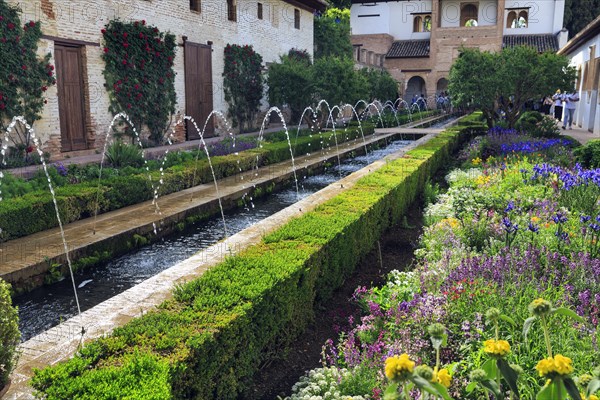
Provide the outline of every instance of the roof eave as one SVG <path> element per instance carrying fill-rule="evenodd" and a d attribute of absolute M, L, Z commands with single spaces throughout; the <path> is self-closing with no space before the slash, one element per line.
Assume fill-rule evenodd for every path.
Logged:
<path fill-rule="evenodd" d="M 386 55 L 385 59 L 402 59 L 419 58 L 429 58 L 430 56 L 431 55 L 413 56 L 388 56 Z"/>
<path fill-rule="evenodd" d="M 600 31 L 600 16 L 598 16 L 589 24 L 585 28 L 579 32 L 571 39 L 567 43 L 563 48 L 559 49 L 558 54 L 561 55 L 565 55 L 569 54 L 577 48 L 581 43 L 585 43 L 587 41 L 591 38 L 597 35 Z"/>
<path fill-rule="evenodd" d="M 321 12 L 325 11 L 328 5 L 325 0 L 282 0 L 285 2 L 296 7 L 303 9 L 310 12 L 320 11 Z"/>

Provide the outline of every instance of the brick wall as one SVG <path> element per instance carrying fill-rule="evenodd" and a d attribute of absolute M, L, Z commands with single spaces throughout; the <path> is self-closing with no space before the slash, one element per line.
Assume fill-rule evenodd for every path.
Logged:
<path fill-rule="evenodd" d="M 178 44 L 182 43 L 182 36 L 187 36 L 188 41 L 205 44 L 212 41 L 213 97 L 213 108 L 225 113 L 227 108 L 222 89 L 223 49 L 227 43 L 253 46 L 265 62 L 275 62 L 292 47 L 307 50 L 312 56 L 313 46 L 313 14 L 300 8 L 300 29 L 294 29 L 294 6 L 279 0 L 260 1 L 263 5 L 263 20 L 257 19 L 257 1 L 237 0 L 237 22 L 227 21 L 226 2 L 221 0 L 203 0 L 201 13 L 189 11 L 189 0 L 7 0 L 13 4 L 19 4 L 23 10 L 22 21 L 41 20 L 43 33 L 47 36 L 88 42 L 83 50 L 85 63 L 84 73 L 87 140 L 91 151 L 102 148 L 112 116 L 108 111 L 109 99 L 104 87 L 101 35 L 101 29 L 112 19 L 118 18 L 125 21 L 145 19 L 149 24 L 176 35 Z M 49 151 L 55 160 L 65 156 L 60 150 L 60 122 L 56 87 L 51 87 L 47 92 L 48 103 L 44 109 L 42 119 L 34 124 L 37 134 L 41 139 L 45 151 Z M 174 65 L 176 73 L 175 85 L 177 102 L 175 110 L 185 115 L 185 85 L 183 47 L 178 47 Z M 54 39 L 43 39 L 39 45 L 39 54 L 54 53 Z M 176 137 L 181 141 L 185 136 L 178 130 Z M 223 130 L 225 124 L 221 121 L 214 124 Z"/>

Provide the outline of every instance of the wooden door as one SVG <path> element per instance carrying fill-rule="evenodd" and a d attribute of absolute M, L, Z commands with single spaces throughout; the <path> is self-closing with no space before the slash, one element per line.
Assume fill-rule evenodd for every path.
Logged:
<path fill-rule="evenodd" d="M 206 120 L 213 109 L 212 76 L 212 50 L 210 46 L 206 45 L 197 44 L 186 41 L 184 49 L 185 69 L 185 83 L 186 115 L 193 117 L 199 129 L 202 130 Z M 192 123 L 188 122 L 186 128 L 188 140 L 199 139 L 200 135 Z M 212 117 L 206 127 L 204 137 L 209 137 L 214 136 L 214 122 Z"/>
<path fill-rule="evenodd" d="M 55 54 L 56 74 L 59 104 L 59 116 L 61 133 L 62 151 L 70 151 L 87 149 L 86 133 L 85 128 L 84 88 L 83 84 L 81 47 L 57 44 L 55 44 Z"/>

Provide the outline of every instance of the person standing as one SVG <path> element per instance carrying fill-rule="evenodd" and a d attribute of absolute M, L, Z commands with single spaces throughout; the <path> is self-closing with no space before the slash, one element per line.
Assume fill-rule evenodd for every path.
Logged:
<path fill-rule="evenodd" d="M 562 120 L 563 108 L 563 96 L 560 89 L 557 89 L 556 93 L 552 96 L 552 100 L 554 101 L 554 116 L 556 120 L 560 122 Z"/>
<path fill-rule="evenodd" d="M 541 112 L 546 115 L 549 115 L 550 113 L 550 109 L 553 103 L 550 97 L 551 96 L 545 96 L 541 101 Z"/>
<path fill-rule="evenodd" d="M 573 118 L 577 103 L 579 100 L 579 96 L 577 92 L 570 92 L 564 95 L 565 101 L 565 119 L 562 127 L 563 131 L 567 126 L 570 130 L 572 128 Z"/>

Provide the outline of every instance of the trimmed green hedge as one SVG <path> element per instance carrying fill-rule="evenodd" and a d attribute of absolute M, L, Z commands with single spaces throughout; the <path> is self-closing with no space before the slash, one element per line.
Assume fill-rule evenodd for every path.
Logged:
<path fill-rule="evenodd" d="M 141 399 L 154 398 L 201 399 L 246 397 L 252 377 L 267 354 L 280 350 L 301 334 L 313 317 L 315 305 L 325 300 L 352 272 L 360 258 L 369 252 L 384 230 L 399 221 L 409 205 L 416 197 L 429 176 L 449 159 L 451 153 L 466 135 L 462 129 L 452 129 L 443 133 L 362 179 L 352 188 L 288 223 L 264 238 L 262 242 L 212 268 L 199 278 L 175 289 L 173 299 L 162 304 L 157 309 L 115 330 L 112 335 L 93 341 L 71 360 L 36 372 L 32 384 L 46 399 L 109 399 L 116 398 Z"/>
<path fill-rule="evenodd" d="M 59 226 L 51 196 L 48 190 L 29 193 L 21 197 L 0 201 L 0 243 Z M 219 179 L 252 169 L 261 166 L 276 163 L 290 159 L 289 143 L 285 140 L 276 142 L 264 143 L 262 147 L 243 151 L 236 155 L 217 156 L 211 159 L 216 178 Z M 103 180 L 100 187 L 98 212 L 103 213 L 152 199 L 152 187 L 147 174 L 125 176 L 114 176 Z M 61 218 L 64 224 L 76 221 L 94 215 L 97 194 L 97 184 L 89 182 L 55 188 L 56 196 Z M 189 162 L 171 167 L 165 171 L 159 196 L 183 190 L 204 183 L 211 183 L 213 179 L 208 160 L 203 159 L 196 162 Z M 321 140 L 332 146 L 335 142 L 332 131 L 321 134 L 302 136 L 296 139 L 295 154 L 305 154 L 321 148 Z M 361 138 L 360 132 L 356 127 L 345 130 L 336 130 L 337 142 Z M 363 130 L 365 135 L 374 133 L 373 125 L 364 125 Z M 152 181 L 156 183 L 161 179 L 159 170 L 151 173 Z M 194 170 L 197 165 L 197 169 L 194 180 Z"/>

